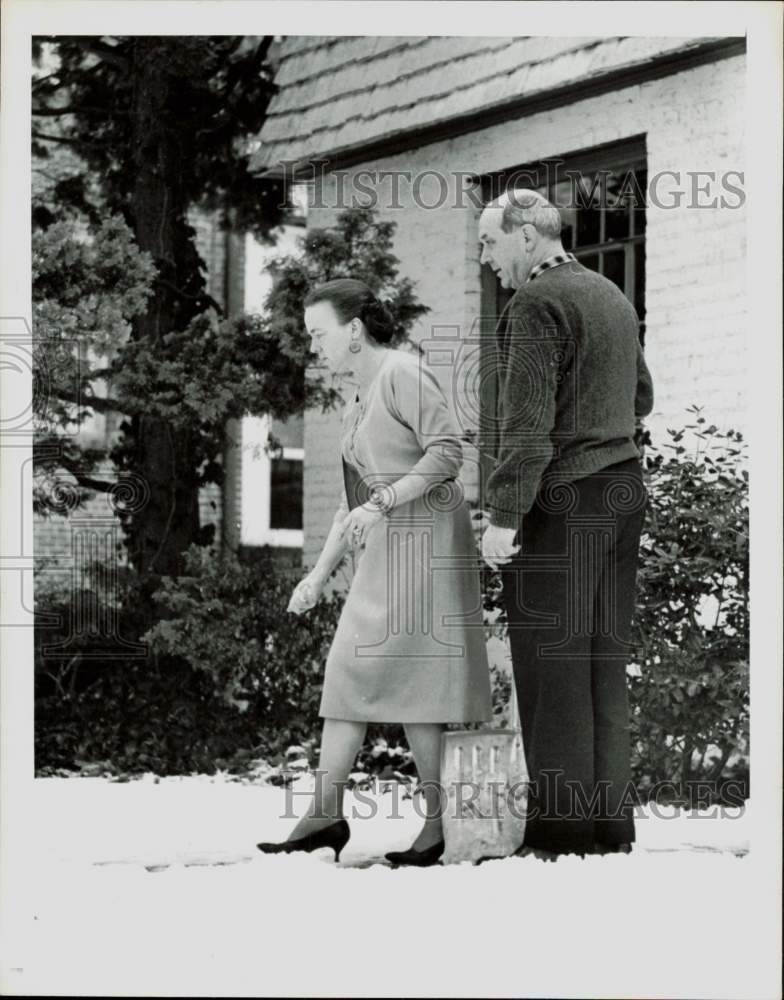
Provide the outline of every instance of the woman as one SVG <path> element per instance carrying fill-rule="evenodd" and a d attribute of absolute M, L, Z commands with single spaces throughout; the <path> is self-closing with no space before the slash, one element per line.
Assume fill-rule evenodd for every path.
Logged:
<path fill-rule="evenodd" d="M 307 850 L 332 845 L 337 859 L 350 834 L 342 813 L 344 784 L 362 746 L 368 722 L 402 722 L 425 790 L 426 821 L 410 850 L 385 855 L 394 864 L 436 864 L 444 849 L 439 778 L 441 737 L 445 722 L 488 721 L 492 716 L 489 670 L 483 632 L 477 557 L 468 507 L 456 478 L 462 463 L 462 447 L 440 384 L 415 353 L 395 348 L 393 319 L 365 283 L 342 278 L 316 287 L 305 300 L 305 322 L 314 350 L 336 376 L 352 375 L 358 389 L 344 416 L 341 443 L 345 492 L 316 565 L 295 589 L 288 610 L 300 614 L 315 604 L 329 577 L 351 547 L 355 556 L 355 572 L 327 659 L 319 714 L 324 720 L 313 805 L 284 843 L 257 845 L 264 852 Z"/>

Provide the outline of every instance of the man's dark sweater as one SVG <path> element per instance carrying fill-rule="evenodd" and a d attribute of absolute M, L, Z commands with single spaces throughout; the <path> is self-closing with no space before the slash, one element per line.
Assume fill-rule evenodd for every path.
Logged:
<path fill-rule="evenodd" d="M 487 483 L 488 505 L 492 524 L 516 529 L 533 504 L 545 472 L 567 481 L 581 478 L 640 454 L 634 440 L 636 421 L 652 412 L 653 387 L 638 339 L 638 320 L 635 309 L 613 282 L 573 261 L 545 270 L 518 290 L 508 304 L 496 332 L 498 352 L 497 464 Z"/>

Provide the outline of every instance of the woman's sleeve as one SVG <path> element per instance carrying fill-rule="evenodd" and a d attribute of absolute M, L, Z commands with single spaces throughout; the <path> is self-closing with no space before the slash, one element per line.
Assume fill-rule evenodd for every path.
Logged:
<path fill-rule="evenodd" d="M 422 456 L 409 473 L 421 478 L 425 485 L 457 477 L 463 462 L 463 453 L 457 423 L 453 417 L 447 400 L 435 376 L 421 363 L 417 365 L 402 364 L 395 366 L 390 381 L 390 407 L 395 417 L 412 430 L 423 452 Z"/>
<path fill-rule="evenodd" d="M 341 523 L 346 517 L 348 515 L 349 509 L 345 493 L 345 489 L 341 487 L 340 503 L 333 517 L 333 523 Z"/>

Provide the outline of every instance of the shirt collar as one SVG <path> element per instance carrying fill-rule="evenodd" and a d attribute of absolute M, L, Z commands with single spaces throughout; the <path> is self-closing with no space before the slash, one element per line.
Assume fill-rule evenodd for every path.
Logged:
<path fill-rule="evenodd" d="M 556 254 L 537 265 L 533 268 L 528 276 L 527 281 L 531 281 L 545 271 L 565 263 L 572 262 L 577 262 L 575 257 L 570 251 Z"/>

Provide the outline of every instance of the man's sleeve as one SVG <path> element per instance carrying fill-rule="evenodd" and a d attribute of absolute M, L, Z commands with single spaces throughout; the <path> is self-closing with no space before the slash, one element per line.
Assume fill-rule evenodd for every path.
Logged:
<path fill-rule="evenodd" d="M 559 319 L 548 304 L 535 297 L 519 296 L 509 317 L 505 370 L 501 372 L 502 386 L 497 414 L 500 440 L 496 467 L 488 480 L 486 490 L 488 511 L 492 525 L 517 529 L 523 516 L 531 508 L 545 470 L 553 455 L 552 432 L 555 424 L 556 404 L 559 385 L 574 357 L 574 344 L 559 324 Z"/>
<path fill-rule="evenodd" d="M 635 417 L 638 423 L 645 417 L 649 415 L 653 408 L 653 385 L 651 376 L 644 358 L 642 347 L 638 340 L 637 347 L 637 383 L 635 399 Z"/>

